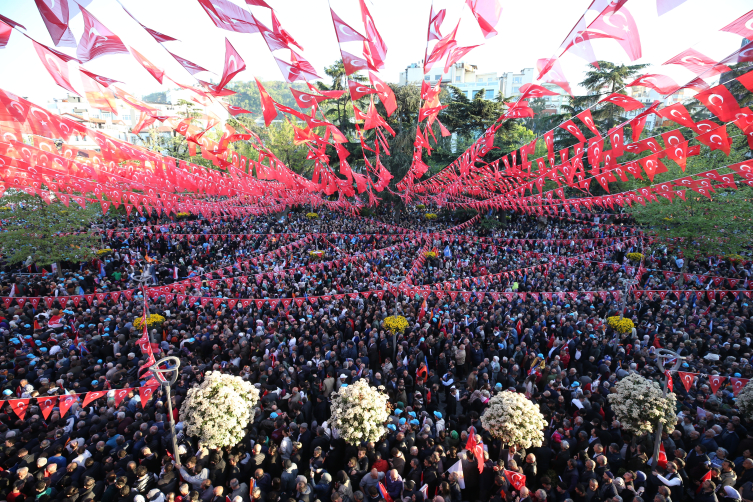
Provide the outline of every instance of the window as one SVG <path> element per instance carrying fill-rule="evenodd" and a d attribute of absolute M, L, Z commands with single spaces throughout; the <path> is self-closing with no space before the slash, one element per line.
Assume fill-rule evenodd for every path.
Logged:
<path fill-rule="evenodd" d="M 493 82 L 495 81 L 495 77 L 488 77 L 487 80 L 489 82 Z"/>
<path fill-rule="evenodd" d="M 472 99 L 475 99 L 481 91 L 482 90 L 476 90 L 472 91 Z"/>
<path fill-rule="evenodd" d="M 485 98 L 490 100 L 494 98 L 494 90 L 490 89 L 485 91 Z"/>
<path fill-rule="evenodd" d="M 513 77 L 513 84 L 522 84 L 522 77 Z"/>
<path fill-rule="evenodd" d="M 424 76 L 424 80 L 427 81 L 431 80 L 430 79 L 430 77 L 431 76 L 428 75 Z"/>
<path fill-rule="evenodd" d="M 461 81 L 461 77 L 460 76 L 456 76 L 455 78 L 455 82 L 459 82 Z"/>
<path fill-rule="evenodd" d="M 513 94 L 515 94 L 519 93 L 520 86 L 514 86 L 512 90 L 513 90 Z"/>
<path fill-rule="evenodd" d="M 434 78 L 435 81 L 438 81 L 441 77 L 441 75 L 435 75 Z"/>

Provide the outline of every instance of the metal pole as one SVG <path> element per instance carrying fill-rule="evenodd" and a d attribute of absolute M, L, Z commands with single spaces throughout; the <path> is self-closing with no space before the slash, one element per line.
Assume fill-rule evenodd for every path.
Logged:
<path fill-rule="evenodd" d="M 666 398 L 668 391 L 668 381 L 669 377 L 664 367 L 664 359 L 670 359 L 674 358 L 675 362 L 672 368 L 668 371 L 673 372 L 677 371 L 685 358 L 673 351 L 661 348 L 656 351 L 657 355 L 657 360 L 656 364 L 661 372 L 664 373 L 663 390 L 663 397 Z M 655 435 L 652 467 L 656 468 L 658 464 L 659 447 L 660 447 L 663 428 L 663 423 L 659 422 Z"/>
<path fill-rule="evenodd" d="M 172 438 L 173 450 L 176 463 L 180 465 L 179 451 L 178 449 L 177 438 L 175 430 L 175 425 L 171 400 L 171 396 L 170 385 L 168 382 L 164 382 L 163 387 L 166 393 L 168 409 Z"/>
<path fill-rule="evenodd" d="M 173 416 L 170 387 L 176 383 L 179 373 L 180 361 L 177 357 L 169 356 L 155 362 L 155 364 L 149 367 L 149 371 L 159 380 L 166 394 L 170 425 L 172 437 L 173 449 L 176 463 L 180 464 L 177 441 L 177 436 L 175 430 L 175 424 Z M 159 366 L 165 362 L 166 367 L 168 362 L 172 362 L 175 366 L 171 368 L 161 369 Z M 171 375 L 169 379 L 165 379 L 163 374 L 167 373 Z"/>
<path fill-rule="evenodd" d="M 639 282 L 633 279 L 625 280 L 625 291 L 622 299 L 620 313 L 620 320 L 623 320 L 624 312 L 626 307 L 627 299 L 629 293 L 630 287 L 638 283 Z"/>

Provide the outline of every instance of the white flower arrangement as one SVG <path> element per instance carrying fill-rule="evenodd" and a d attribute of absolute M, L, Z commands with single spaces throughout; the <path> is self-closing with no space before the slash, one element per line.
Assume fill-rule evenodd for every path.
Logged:
<path fill-rule="evenodd" d="M 543 441 L 543 429 L 548 425 L 536 404 L 527 399 L 523 394 L 508 391 L 504 391 L 491 398 L 489 405 L 481 417 L 482 426 L 495 438 L 501 439 L 503 443 L 510 445 L 517 445 L 527 448 L 532 446 L 539 447 Z"/>
<path fill-rule="evenodd" d="M 201 443 L 211 449 L 234 445 L 241 441 L 245 435 L 244 431 L 251 419 L 253 409 L 259 400 L 259 391 L 250 383 L 239 377 L 218 372 L 207 372 L 202 383 L 188 390 L 187 397 L 180 409 L 180 419 L 184 424 L 184 430 L 187 435 L 199 437 Z"/>
<path fill-rule="evenodd" d="M 742 413 L 744 418 L 748 420 L 753 419 L 753 385 L 748 384 L 744 386 L 742 390 L 737 394 L 735 402 L 739 411 Z"/>
<path fill-rule="evenodd" d="M 634 372 L 621 380 L 616 385 L 616 393 L 609 395 L 609 401 L 613 410 L 623 429 L 639 435 L 646 433 L 653 433 L 659 422 L 663 423 L 664 427 L 671 431 L 677 423 L 676 408 L 676 398 L 674 393 L 668 393 L 667 398 L 663 397 L 663 393 L 657 382 L 648 380 Z"/>
<path fill-rule="evenodd" d="M 357 445 L 363 442 L 377 442 L 387 430 L 384 424 L 389 417 L 388 396 L 383 392 L 384 386 L 372 387 L 362 378 L 351 385 L 341 387 L 338 392 L 331 394 L 331 417 L 329 422 L 339 435 L 349 443 Z"/>

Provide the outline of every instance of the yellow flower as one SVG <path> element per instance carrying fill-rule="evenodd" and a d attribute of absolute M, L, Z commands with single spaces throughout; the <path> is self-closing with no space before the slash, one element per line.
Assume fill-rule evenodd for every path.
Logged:
<path fill-rule="evenodd" d="M 318 214 L 314 212 L 310 212 L 306 214 L 306 217 L 310 219 L 314 219 L 318 218 Z"/>
<path fill-rule="evenodd" d="M 434 213 L 426 213 L 425 216 L 426 219 L 429 220 L 433 220 L 437 218 L 437 215 Z"/>
<path fill-rule="evenodd" d="M 621 320 L 619 316 L 612 316 L 607 319 L 607 324 L 611 327 L 617 331 L 622 334 L 626 334 L 632 332 L 635 326 L 632 320 L 627 318 L 622 318 Z"/>
<path fill-rule="evenodd" d="M 158 314 L 150 314 L 147 319 L 147 326 L 150 328 L 159 326 L 165 321 L 164 317 Z M 143 318 L 144 317 L 140 316 L 134 320 L 133 324 L 135 328 L 139 330 L 143 329 Z"/>
<path fill-rule="evenodd" d="M 626 257 L 631 261 L 636 262 L 640 262 L 643 258 L 645 256 L 641 253 L 635 252 L 631 252 L 633 253 L 627 253 Z"/>
<path fill-rule="evenodd" d="M 425 205 L 423 204 L 419 204 L 415 207 L 420 210 L 421 210 L 425 209 Z"/>
<path fill-rule="evenodd" d="M 185 218 L 190 216 L 191 214 L 192 213 L 184 212 L 180 212 L 176 214 L 176 217 L 181 218 Z"/>
<path fill-rule="evenodd" d="M 437 252 L 435 251 L 429 251 L 424 253 L 424 257 L 429 258 L 436 258 L 437 256 Z"/>
<path fill-rule="evenodd" d="M 106 249 L 101 249 L 96 252 L 97 255 L 101 257 L 102 256 L 108 255 L 112 253 L 113 251 L 114 250 L 108 248 Z"/>
<path fill-rule="evenodd" d="M 726 256 L 727 260 L 735 264 L 742 262 L 744 259 L 741 255 L 735 254 L 730 254 Z"/>
<path fill-rule="evenodd" d="M 384 329 L 385 329 L 392 333 L 403 333 L 408 326 L 408 322 L 406 318 L 402 316 L 390 316 L 384 319 L 383 325 Z"/>

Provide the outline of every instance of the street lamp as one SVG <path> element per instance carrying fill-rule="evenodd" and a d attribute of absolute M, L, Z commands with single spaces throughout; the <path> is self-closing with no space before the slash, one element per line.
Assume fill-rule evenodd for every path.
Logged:
<path fill-rule="evenodd" d="M 148 370 L 161 385 L 166 394 L 174 454 L 176 463 L 180 464 L 171 399 L 171 386 L 175 384 L 179 375 L 180 360 L 174 356 L 167 356 L 149 366 Z M 138 282 L 142 290 L 144 305 L 144 313 L 145 317 L 148 310 L 147 303 L 146 282 L 152 279 L 145 267 L 140 276 L 134 276 L 135 281 Z M 145 321 L 144 328 L 149 344 L 151 342 L 148 332 L 148 328 Z M 166 367 L 164 369 L 160 368 L 163 363 Z M 169 374 L 167 380 L 164 374 Z"/>
<path fill-rule="evenodd" d="M 664 348 L 660 348 L 656 350 L 657 357 L 656 364 L 660 372 L 664 373 L 663 390 L 663 397 L 666 398 L 668 390 L 669 372 L 674 372 L 679 369 L 685 357 L 681 356 L 675 352 Z M 659 422 L 654 443 L 653 460 L 652 466 L 656 468 L 658 460 L 659 448 L 661 442 L 661 438 L 663 430 L 663 423 Z M 674 365 L 670 370 L 666 370 L 664 367 L 666 363 L 673 360 L 674 360 Z"/>
<path fill-rule="evenodd" d="M 179 375 L 180 360 L 176 357 L 172 356 L 168 356 L 157 361 L 147 369 L 160 383 L 166 395 L 169 418 L 172 437 L 173 450 L 176 463 L 180 464 L 176 432 L 171 399 L 171 386 L 176 383 Z M 158 366 L 165 364 L 166 368 L 163 369 Z M 169 374 L 169 378 L 165 378 L 164 374 Z M 169 364 L 173 364 L 173 367 L 169 367 Z"/>
<path fill-rule="evenodd" d="M 624 294 L 623 294 L 620 312 L 620 320 L 623 320 L 624 313 L 626 306 L 627 298 L 631 287 L 639 283 L 639 281 L 634 279 L 627 279 L 624 281 L 625 289 Z"/>

